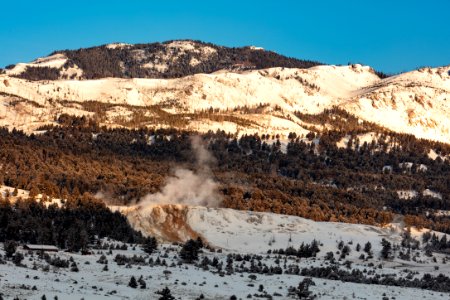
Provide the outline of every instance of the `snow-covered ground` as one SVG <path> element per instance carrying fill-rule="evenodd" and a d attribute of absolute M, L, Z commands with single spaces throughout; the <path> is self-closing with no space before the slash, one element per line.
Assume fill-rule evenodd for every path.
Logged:
<path fill-rule="evenodd" d="M 90 256 L 60 251 L 48 255 L 75 261 L 79 271 L 51 266 L 46 270 L 48 263 L 40 257 L 19 247 L 18 251 L 26 255 L 21 266 L 17 266 L 9 259 L 0 264 L 0 293 L 4 299 L 40 299 L 44 295 L 49 299 L 102 299 L 158 299 L 155 292 L 167 286 L 177 299 L 195 299 L 203 294 L 206 299 L 229 299 L 233 295 L 243 300 L 249 294 L 255 298 L 259 295 L 270 295 L 274 299 L 288 299 L 288 288 L 298 284 L 305 277 L 288 272 L 290 267 L 309 268 L 336 266 L 341 270 L 366 270 L 365 276 L 391 276 L 398 278 L 421 279 L 426 272 L 434 276 L 441 274 L 450 276 L 450 264 L 444 263 L 445 255 L 436 253 L 431 257 L 425 255 L 422 247 L 411 251 L 412 260 L 403 260 L 398 257 L 399 250 L 395 251 L 394 258 L 387 260 L 380 259 L 381 242 L 383 238 L 395 245 L 400 244 L 403 229 L 397 222 L 383 228 L 365 225 L 324 222 L 316 222 L 297 217 L 268 213 L 250 212 L 219 208 L 189 207 L 178 205 L 152 205 L 144 207 L 111 207 L 124 213 L 135 228 L 165 241 L 156 252 L 150 255 L 143 252 L 139 245 L 128 245 L 126 250 L 105 248 L 93 250 Z M 314 285 L 310 290 L 321 299 L 381 299 L 385 297 L 400 299 L 411 299 L 416 296 L 425 299 L 449 299 L 450 294 L 413 288 L 355 283 L 313 277 Z M 181 247 L 167 242 L 171 240 L 182 242 L 200 236 L 211 250 L 205 248 L 200 255 L 199 263 L 206 257 L 211 261 L 215 258 L 224 266 L 220 270 L 210 264 L 206 269 L 199 265 L 180 263 L 179 252 Z M 314 239 L 319 241 L 320 252 L 313 258 L 288 257 L 268 252 L 291 246 L 297 249 L 303 243 L 310 243 Z M 282 268 L 281 274 L 253 272 L 248 271 L 253 261 L 255 265 Z M 143 257 L 143 263 L 118 265 L 114 258 L 118 255 Z M 128 286 L 131 276 L 145 280 L 146 288 L 132 288 Z M 339 260 L 338 244 L 342 241 L 351 251 L 346 258 Z M 373 257 L 366 259 L 360 257 L 367 242 L 371 242 Z M 412 228 L 411 235 L 419 241 L 424 231 Z M 328 252 L 333 252 L 336 259 L 334 263 L 325 258 Z M 108 270 L 104 270 L 105 264 L 98 262 L 102 255 L 106 257 Z M 226 268 L 230 255 L 233 259 L 231 272 Z M 233 255 L 250 255 L 249 259 L 239 260 Z M 103 240 L 103 243 L 123 245 L 119 242 Z M 0 244 L 0 254 L 4 258 L 3 245 Z M 256 279 L 249 278 L 251 274 L 256 275 Z M 181 233 L 176 236 L 170 234 L 174 232 Z M 357 251 L 358 244 L 362 247 Z"/>
<path fill-rule="evenodd" d="M 380 80 L 369 67 L 360 65 L 342 66 L 319 66 L 308 69 L 274 68 L 239 72 L 221 71 L 211 74 L 198 74 L 175 79 L 132 79 L 110 78 L 91 80 L 30 81 L 10 76 L 14 70 L 25 66 L 18 64 L 15 68 L 0 76 L 0 108 L 0 125 L 19 128 L 30 132 L 40 125 L 53 122 L 55 116 L 64 113 L 79 115 L 93 115 L 81 106 L 60 101 L 66 100 L 75 102 L 94 101 L 116 105 L 109 108 L 106 113 L 109 117 L 105 125 L 114 126 L 116 118 L 126 116 L 124 109 L 131 115 L 132 108 L 127 105 L 143 108 L 154 105 L 161 105 L 168 113 L 196 112 L 212 108 L 224 111 L 228 110 L 227 114 L 249 121 L 254 125 L 242 125 L 227 121 L 221 122 L 205 119 L 192 121 L 191 129 L 202 131 L 222 128 L 231 132 L 251 133 L 264 131 L 285 134 L 305 131 L 303 122 L 292 114 L 296 111 L 314 114 L 335 106 L 349 111 L 363 120 L 371 121 L 397 132 L 411 133 L 418 137 L 450 142 L 450 129 L 447 122 L 450 117 L 450 82 L 449 67 L 419 70 Z M 57 55 L 37 60 L 30 64 L 39 65 L 63 64 L 65 57 Z M 269 109 L 255 114 L 242 114 L 237 108 L 255 108 L 261 105 L 268 105 Z M 375 136 L 361 136 L 362 140 L 372 141 Z M 11 105 L 17 99 L 32 101 Z M 282 117 L 275 114 L 276 109 L 284 112 Z M 121 112 L 115 112 L 118 106 L 123 108 Z M 340 146 L 346 145 L 343 139 Z M 182 47 L 174 43 L 173 47 Z"/>
<path fill-rule="evenodd" d="M 414 198 L 418 195 L 417 191 L 413 190 L 400 190 L 396 192 L 398 193 L 397 194 L 399 198 L 400 199 L 410 199 Z"/>
<path fill-rule="evenodd" d="M 4 198 L 2 199 L 8 198 L 11 203 L 15 203 L 17 201 L 16 200 L 20 199 L 24 200 L 29 198 L 30 191 L 21 189 L 17 189 L 17 191 L 15 194 L 15 188 L 9 186 L 1 185 L 0 186 L 0 195 Z M 47 206 L 54 204 L 60 206 L 62 202 L 61 199 L 57 198 L 53 198 L 46 196 L 44 198 L 45 202 L 43 203 Z M 40 202 L 43 198 L 43 194 L 38 194 L 33 198 Z"/>
<path fill-rule="evenodd" d="M 23 266 L 16 266 L 10 261 L 0 265 L 0 292 L 5 300 L 17 297 L 21 299 L 40 299 L 44 295 L 49 299 L 67 299 L 71 300 L 88 299 L 158 299 L 155 292 L 167 286 L 177 299 L 195 299 L 203 294 L 206 299 L 229 299 L 234 294 L 240 299 L 247 298 L 247 295 L 264 294 L 272 295 L 274 299 L 293 299 L 287 296 L 289 286 L 296 286 L 305 277 L 291 274 L 255 274 L 257 279 L 251 280 L 248 273 L 221 274 L 212 268 L 208 271 L 190 264 L 178 265 L 179 260 L 178 255 L 179 247 L 165 244 L 155 253 L 149 256 L 138 247 L 133 250 L 133 245 L 128 245 L 128 250 L 97 250 L 91 255 L 82 255 L 63 252 L 49 253 L 50 257 L 56 256 L 66 260 L 73 259 L 80 271 L 74 272 L 67 268 L 58 268 L 51 266 L 47 272 L 41 269 L 48 264 L 36 254 L 32 254 L 21 249 L 17 250 L 25 255 Z M 408 300 L 417 297 L 425 299 L 449 299 L 450 294 L 420 289 L 378 285 L 372 285 L 313 278 L 315 284 L 310 290 L 321 299 L 381 299 L 385 296 Z M 140 265 L 119 265 L 113 260 L 118 253 L 130 257 L 135 255 L 144 257 L 145 263 Z M 352 268 L 371 269 L 380 274 L 395 274 L 399 277 L 403 277 L 407 274 L 401 270 L 385 266 L 383 269 L 367 267 L 367 263 L 354 264 Z M 290 257 L 286 263 L 304 267 L 328 265 L 320 259 L 303 259 L 299 261 Z M 229 252 L 215 253 L 206 250 L 199 257 L 217 258 L 225 266 Z M 146 284 L 145 289 L 128 287 L 131 275 L 138 279 L 142 276 Z M 276 255 L 262 257 L 261 262 L 269 266 L 278 266 Z M 105 264 L 97 263 L 102 255 L 106 255 L 108 270 L 104 270 Z M 156 263 L 158 258 L 165 261 L 165 265 L 148 263 L 150 258 Z M 235 261 L 234 266 L 240 266 L 242 262 Z M 259 292 L 260 285 L 264 287 L 264 292 Z M 280 258 L 282 266 L 284 258 Z M 244 262 L 248 267 L 250 262 Z M 407 268 L 406 264 L 400 268 Z"/>
<path fill-rule="evenodd" d="M 368 225 L 331 222 L 318 222 L 300 217 L 262 212 L 253 212 L 222 208 L 212 208 L 197 206 L 169 205 L 149 205 L 145 207 L 135 206 L 111 207 L 111 209 L 119 211 L 126 215 L 132 226 L 146 234 L 152 235 L 164 240 L 174 241 L 163 234 L 169 229 L 165 228 L 171 225 L 177 229 L 184 228 L 184 235 L 179 235 L 176 240 L 183 242 L 190 238 L 202 237 L 212 246 L 230 251 L 252 253 L 264 253 L 268 250 L 278 249 L 298 245 L 304 242 L 310 242 L 314 239 L 319 240 L 323 245 L 323 254 L 328 251 L 333 251 L 338 241 L 350 242 L 362 245 L 369 241 L 373 244 L 374 251 L 381 251 L 381 239 L 386 239 L 394 244 L 400 244 L 405 230 L 400 223 L 394 223 L 381 227 Z M 417 240 L 421 240 L 421 235 L 428 230 L 423 229 L 419 231 L 414 229 L 411 233 Z"/>
<path fill-rule="evenodd" d="M 442 199 L 442 195 L 440 193 L 433 191 L 429 189 L 425 189 L 423 192 L 423 196 L 428 196 L 433 198 Z"/>

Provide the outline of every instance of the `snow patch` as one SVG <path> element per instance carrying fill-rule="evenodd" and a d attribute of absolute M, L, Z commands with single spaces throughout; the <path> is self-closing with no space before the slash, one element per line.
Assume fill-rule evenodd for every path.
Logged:
<path fill-rule="evenodd" d="M 131 46 L 131 44 L 123 43 L 112 43 L 107 45 L 106 44 L 106 48 L 111 49 L 120 49 L 127 48 Z"/>
<path fill-rule="evenodd" d="M 404 199 L 406 200 L 411 199 L 417 197 L 418 194 L 417 191 L 411 190 L 400 190 L 396 192 L 398 193 L 397 194 L 400 199 Z"/>
<path fill-rule="evenodd" d="M 442 199 L 442 195 L 440 193 L 433 191 L 429 189 L 426 189 L 422 192 L 423 196 L 428 196 L 434 198 L 443 200 Z"/>

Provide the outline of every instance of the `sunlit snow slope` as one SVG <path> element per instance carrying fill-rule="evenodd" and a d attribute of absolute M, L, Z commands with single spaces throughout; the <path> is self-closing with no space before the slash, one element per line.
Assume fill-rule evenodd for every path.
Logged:
<path fill-rule="evenodd" d="M 0 76 L 0 125 L 22 129 L 30 132 L 42 125 L 54 122 L 55 118 L 62 113 L 77 115 L 97 116 L 105 126 L 126 126 L 126 120 L 131 121 L 138 108 L 143 115 L 135 126 L 169 126 L 156 118 L 166 118 L 167 114 L 175 115 L 184 122 L 170 126 L 203 132 L 220 129 L 230 132 L 249 133 L 262 132 L 286 135 L 290 132 L 304 133 L 307 124 L 293 115 L 295 111 L 314 114 L 335 106 L 346 110 L 365 120 L 371 121 L 397 132 L 410 133 L 418 137 L 436 140 L 448 143 L 450 139 L 450 67 L 426 68 L 398 75 L 381 80 L 370 67 L 358 65 L 340 66 L 318 66 L 307 69 L 280 68 L 240 71 L 223 70 L 210 74 L 197 74 L 175 79 L 140 79 L 107 78 L 95 80 L 81 80 L 29 81 L 14 76 L 29 64 L 20 64 Z M 36 60 L 31 65 L 51 66 L 64 64 L 66 58 L 61 53 Z M 221 114 L 220 118 L 207 116 L 195 117 L 202 110 Z M 94 102 L 98 110 L 91 108 Z M 99 118 L 98 111 L 103 112 Z M 92 105 L 88 109 L 86 103 Z"/>
<path fill-rule="evenodd" d="M 164 241 L 171 242 L 183 242 L 191 238 L 201 237 L 211 246 L 234 251 L 253 253 L 261 253 L 271 249 L 286 248 L 290 246 L 298 247 L 302 242 L 309 243 L 314 239 L 319 240 L 322 244 L 322 254 L 335 250 L 338 241 L 352 241 L 356 246 L 357 242 L 362 245 L 369 241 L 372 243 L 375 251 L 381 251 L 381 239 L 384 238 L 396 244 L 401 243 L 403 230 L 400 223 L 391 224 L 383 228 L 375 226 L 329 222 L 318 222 L 294 216 L 282 215 L 270 213 L 242 211 L 220 208 L 193 207 L 178 205 L 150 205 L 143 207 L 138 206 L 124 207 L 112 207 L 112 209 L 121 211 L 128 219 L 134 228 L 141 231 L 145 234 L 155 236 Z M 420 239 L 422 232 L 412 230 L 411 235 Z"/>

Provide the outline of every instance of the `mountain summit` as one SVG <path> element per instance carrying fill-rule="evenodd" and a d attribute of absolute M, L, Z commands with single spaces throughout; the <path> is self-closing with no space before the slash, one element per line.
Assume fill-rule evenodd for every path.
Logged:
<path fill-rule="evenodd" d="M 286 57 L 271 51 L 266 51 L 259 47 L 252 46 L 236 48 L 225 47 L 193 40 L 176 40 L 161 43 L 137 44 L 114 43 L 85 49 L 56 51 L 46 58 L 38 59 L 29 64 L 19 64 L 15 66 L 9 66 L 6 73 L 12 75 L 31 80 L 80 79 L 96 79 L 109 77 L 124 78 L 176 78 L 199 73 L 210 73 L 224 69 L 234 70 L 253 69 L 261 69 L 274 67 L 307 68 L 321 64 L 317 62 Z"/>
<path fill-rule="evenodd" d="M 0 77 L 0 96 L 4 101 L 0 108 L 0 125 L 18 128 L 31 132 L 44 125 L 53 124 L 60 114 L 65 114 L 90 117 L 105 126 L 146 127 L 163 126 L 202 132 L 221 130 L 232 133 L 244 134 L 265 133 L 286 138 L 292 131 L 304 136 L 313 130 L 334 129 L 327 124 L 317 124 L 313 126 L 305 115 L 315 115 L 337 108 L 349 112 L 361 122 L 370 122 L 395 132 L 411 134 L 415 137 L 450 143 L 450 105 L 450 67 L 425 68 L 385 78 L 370 67 L 357 64 L 344 66 L 322 65 L 317 62 L 289 58 L 257 47 L 229 48 L 190 40 L 132 45 L 121 43 L 116 43 L 85 49 L 57 51 L 48 56 L 26 64 L 22 63 L 7 68 Z"/>

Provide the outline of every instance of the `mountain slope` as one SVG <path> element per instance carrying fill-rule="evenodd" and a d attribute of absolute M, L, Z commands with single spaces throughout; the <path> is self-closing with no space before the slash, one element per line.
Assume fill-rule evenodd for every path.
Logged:
<path fill-rule="evenodd" d="M 0 125 L 18 128 L 30 132 L 46 124 L 53 124 L 60 114 L 84 116 L 95 119 L 103 125 L 132 127 L 147 126 L 168 127 L 205 132 L 218 129 L 241 134 L 266 133 L 286 138 L 290 132 L 306 135 L 311 129 L 308 123 L 301 119 L 296 112 L 303 114 L 319 114 L 328 109 L 338 107 L 351 113 L 362 120 L 372 122 L 395 132 L 411 134 L 417 137 L 449 143 L 450 139 L 450 67 L 426 68 L 382 79 L 381 74 L 366 66 L 356 65 L 343 66 L 321 65 L 315 62 L 290 58 L 255 47 L 229 48 L 191 40 L 131 45 L 118 43 L 84 49 L 58 51 L 47 57 L 40 58 L 29 64 L 19 64 L 7 68 L 0 77 Z M 334 129 L 323 123 L 317 130 Z"/>
<path fill-rule="evenodd" d="M 391 77 L 360 90 L 350 103 L 346 104 L 345 108 L 365 120 L 377 123 L 397 132 L 411 133 L 417 137 L 437 140 L 448 143 L 450 142 L 450 128 L 449 124 L 450 114 L 450 66 L 435 68 L 425 68 Z"/>
<path fill-rule="evenodd" d="M 241 253 L 258 253 L 263 254 L 269 250 L 276 250 L 303 243 L 310 243 L 314 238 L 322 243 L 320 256 L 325 255 L 326 252 L 335 250 L 338 240 L 351 241 L 355 244 L 363 245 L 369 240 L 373 245 L 373 252 L 378 253 L 381 249 L 381 240 L 385 238 L 394 244 L 401 244 L 403 234 L 405 229 L 400 218 L 397 222 L 384 227 L 380 227 L 368 225 L 327 222 L 317 222 L 299 217 L 269 213 L 244 211 L 222 208 L 213 208 L 178 205 L 142 205 L 132 206 L 114 206 L 109 208 L 122 212 L 127 217 L 133 227 L 147 235 L 155 236 L 166 242 L 184 242 L 191 238 L 202 237 L 210 246 Z M 419 230 L 412 228 L 411 233 L 412 237 L 420 240 L 423 233 L 427 229 Z M 178 230 L 179 236 L 174 236 L 167 230 Z M 354 252 L 350 257 L 357 259 L 360 253 Z M 440 237 L 446 234 L 433 232 Z"/>
<path fill-rule="evenodd" d="M 126 126 L 151 126 L 166 125 L 203 132 L 220 129 L 230 132 L 252 133 L 263 132 L 285 136 L 290 132 L 305 133 L 305 123 L 292 114 L 296 111 L 312 114 L 337 106 L 350 112 L 361 119 L 370 121 L 397 132 L 408 133 L 420 138 L 432 139 L 446 143 L 450 142 L 450 132 L 448 120 L 450 116 L 450 83 L 449 67 L 415 71 L 382 80 L 368 67 L 354 65 L 350 66 L 318 66 L 308 69 L 276 68 L 238 72 L 222 71 L 211 74 L 198 74 L 176 79 L 128 79 L 112 78 L 96 80 L 81 80 L 31 81 L 0 74 L 0 96 L 3 100 L 0 110 L 0 124 L 32 131 L 42 125 L 54 122 L 55 118 L 62 113 L 97 117 L 101 123 L 111 126 L 119 125 Z M 172 116 L 181 124 L 168 124 L 162 120 Z M 135 121 L 136 110 L 143 117 Z M 208 111 L 208 115 L 200 115 L 199 111 Z"/>
<path fill-rule="evenodd" d="M 29 64 L 20 64 L 8 67 L 7 74 L 32 80 L 77 79 L 96 79 L 109 77 L 126 78 L 176 78 L 199 73 L 211 73 L 223 69 L 260 69 L 274 67 L 285 67 L 306 68 L 321 64 L 317 62 L 286 57 L 257 47 L 230 48 L 202 42 L 189 40 L 177 40 L 162 43 L 140 44 L 131 45 L 122 43 L 118 43 L 83 49 L 56 51 L 46 58 L 39 59 Z"/>

